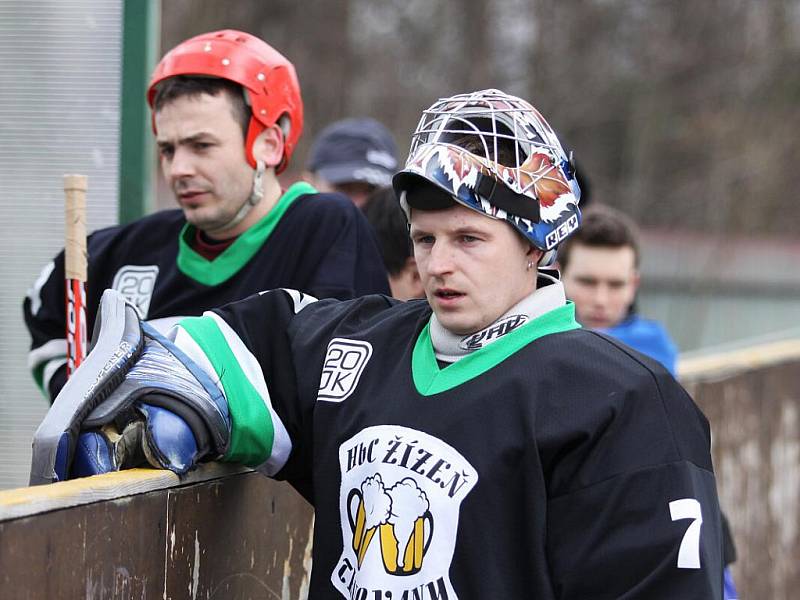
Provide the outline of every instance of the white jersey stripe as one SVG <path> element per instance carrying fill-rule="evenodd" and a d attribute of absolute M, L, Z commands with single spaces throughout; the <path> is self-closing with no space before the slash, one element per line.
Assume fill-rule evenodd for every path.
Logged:
<path fill-rule="evenodd" d="M 66 361 L 67 349 L 67 342 L 65 338 L 53 339 L 38 347 L 29 352 L 27 361 L 29 369 L 33 370 L 41 364 L 52 359 L 63 357 Z"/>
<path fill-rule="evenodd" d="M 318 301 L 318 299 L 312 295 L 301 292 L 297 290 L 286 288 L 280 288 L 280 290 L 287 294 L 291 299 L 293 303 L 294 313 L 297 314 L 306 307 L 311 304 Z M 258 293 L 260 296 L 272 290 L 266 290 Z"/>
<path fill-rule="evenodd" d="M 50 381 L 58 369 L 67 362 L 66 357 L 53 359 L 46 363 L 45 367 L 42 374 L 42 388 L 48 393 Z"/>
<path fill-rule="evenodd" d="M 241 369 L 254 389 L 258 392 L 271 416 L 274 430 L 273 447 L 269 459 L 257 469 L 268 475 L 273 475 L 282 468 L 287 461 L 292 448 L 291 440 L 283 422 L 273 408 L 270 396 L 261 367 L 257 360 L 233 330 L 220 316 L 208 310 L 203 316 L 212 318 L 216 323 L 237 360 Z"/>
<path fill-rule="evenodd" d="M 37 315 L 41 307 L 41 290 L 54 271 L 55 265 L 54 261 L 50 261 L 42 270 L 31 288 L 28 290 L 27 295 L 31 302 L 31 312 L 33 316 Z"/>

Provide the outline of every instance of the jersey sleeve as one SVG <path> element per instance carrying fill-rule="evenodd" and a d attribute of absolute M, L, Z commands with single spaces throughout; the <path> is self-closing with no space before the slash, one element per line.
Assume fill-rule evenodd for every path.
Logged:
<path fill-rule="evenodd" d="M 316 299 L 299 292 L 284 290 L 277 290 L 256 295 L 205 313 L 200 317 L 183 318 L 169 335 L 181 349 L 212 377 L 225 396 L 231 417 L 231 442 L 223 460 L 257 467 L 267 475 L 274 475 L 284 466 L 302 427 L 302 418 L 297 410 L 295 371 L 286 330 L 297 313 Z"/>
<path fill-rule="evenodd" d="M 614 348 L 630 352 L 612 341 L 607 354 L 609 369 L 604 368 L 597 386 L 582 384 L 595 390 L 581 395 L 579 404 L 567 407 L 577 427 L 558 446 L 548 462 L 547 551 L 556 597 L 566 600 L 585 598 L 674 599 L 691 600 L 722 599 L 723 574 L 721 520 L 710 450 L 710 434 L 707 420 L 681 386 L 664 369 L 650 361 L 624 361 Z"/>
<path fill-rule="evenodd" d="M 309 285 L 309 293 L 319 298 L 349 299 L 370 294 L 390 294 L 387 275 L 373 230 L 360 210 L 348 200 L 332 197 L 324 201 L 331 203 L 321 221 L 324 229 L 324 247 L 320 251 L 321 258 Z M 334 206 L 341 209 L 334 212 Z"/>
<path fill-rule="evenodd" d="M 301 312 L 318 303 L 315 298 L 293 290 L 274 290 L 265 292 L 205 313 L 200 317 L 183 318 L 170 334 L 176 344 L 217 383 L 228 403 L 232 426 L 229 450 L 221 460 L 252 466 L 268 476 L 289 480 L 307 499 L 311 465 L 309 460 L 313 401 L 306 399 L 305 404 L 298 391 L 298 378 L 318 378 L 319 374 L 307 365 L 297 365 L 289 331 Z"/>
<path fill-rule="evenodd" d="M 66 382 L 66 356 L 67 350 L 65 304 L 64 255 L 63 251 L 44 267 L 25 297 L 23 304 L 23 312 L 25 323 L 31 337 L 31 344 L 28 356 L 28 365 L 36 383 L 46 396 L 52 401 Z"/>
<path fill-rule="evenodd" d="M 680 461 L 620 475 L 552 500 L 548 504 L 548 547 L 557 597 L 564 599 L 595 598 L 667 599 L 704 600 L 722 597 L 722 568 L 719 511 L 713 474 L 687 461 Z"/>

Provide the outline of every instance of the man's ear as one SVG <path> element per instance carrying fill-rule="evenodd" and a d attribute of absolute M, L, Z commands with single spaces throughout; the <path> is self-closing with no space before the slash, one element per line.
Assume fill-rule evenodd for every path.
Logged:
<path fill-rule="evenodd" d="M 634 294 L 638 291 L 639 286 L 641 278 L 640 273 L 638 269 L 635 269 L 632 277 L 632 281 L 631 281 Z"/>
<path fill-rule="evenodd" d="M 532 262 L 534 266 L 538 265 L 540 260 L 544 254 L 544 252 L 537 248 L 529 244 L 526 254 L 528 260 Z"/>
<path fill-rule="evenodd" d="M 278 124 L 273 124 L 260 133 L 255 140 L 253 146 L 253 157 L 257 160 L 263 161 L 267 168 L 273 168 L 278 166 L 282 161 L 284 149 L 284 135 Z"/>

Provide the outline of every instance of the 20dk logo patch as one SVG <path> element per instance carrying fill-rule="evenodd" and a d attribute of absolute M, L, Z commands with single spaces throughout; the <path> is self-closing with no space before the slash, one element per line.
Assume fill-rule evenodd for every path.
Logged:
<path fill-rule="evenodd" d="M 363 371 L 372 354 L 373 349 L 370 343 L 365 341 L 334 338 L 329 342 L 323 366 L 317 399 L 332 402 L 342 402 L 354 392 Z"/>
<path fill-rule="evenodd" d="M 125 265 L 119 269 L 114 278 L 112 288 L 119 291 L 125 298 L 136 306 L 143 319 L 147 317 L 151 300 L 159 270 L 158 265 Z"/>

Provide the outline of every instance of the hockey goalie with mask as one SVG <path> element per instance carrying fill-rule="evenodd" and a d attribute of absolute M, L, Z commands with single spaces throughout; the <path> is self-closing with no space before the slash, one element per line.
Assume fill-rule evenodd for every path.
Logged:
<path fill-rule="evenodd" d="M 719 515 L 706 418 L 665 369 L 604 335 L 580 328 L 555 272 L 545 269 L 560 242 L 579 226 L 579 190 L 572 165 L 550 126 L 528 102 L 493 89 L 444 98 L 422 113 L 405 167 L 392 182 L 407 219 L 426 299 L 401 303 L 377 294 L 348 301 L 320 300 L 289 290 L 272 290 L 183 321 L 165 338 L 152 331 L 111 291 L 104 300 L 95 349 L 65 388 L 36 436 L 32 481 L 46 482 L 70 477 L 85 437 L 106 448 L 113 468 L 127 468 L 144 455 L 153 466 L 182 472 L 208 459 L 243 463 L 295 486 L 313 504 L 316 512 L 310 598 L 412 597 L 460 599 L 722 598 L 722 575 Z"/>

